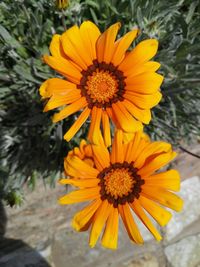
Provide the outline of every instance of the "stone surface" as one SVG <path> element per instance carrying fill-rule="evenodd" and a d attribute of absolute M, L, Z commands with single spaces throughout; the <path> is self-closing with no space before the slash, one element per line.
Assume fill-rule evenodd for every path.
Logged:
<path fill-rule="evenodd" d="M 0 266 L 3 267 L 31 267 L 35 266 L 40 267 L 51 267 L 51 266 L 45 258 L 39 252 L 32 248 L 21 240 L 9 239 L 5 238 L 0 240 L 0 245 L 1 249 L 0 254 Z"/>
<path fill-rule="evenodd" d="M 58 205 L 57 200 L 61 195 L 65 194 L 65 190 L 63 187 L 59 186 L 53 189 L 49 188 L 45 188 L 40 182 L 35 191 L 31 193 L 27 193 L 27 196 L 25 202 L 22 207 L 16 208 L 6 208 L 7 217 L 9 218 L 7 225 L 6 237 L 17 239 L 21 239 L 27 243 L 31 246 L 40 250 L 46 247 L 46 244 L 51 240 L 56 229 L 60 227 L 68 220 L 69 220 L 73 213 L 72 206 L 62 206 Z"/>
<path fill-rule="evenodd" d="M 146 242 L 149 241 L 154 240 L 154 238 L 152 234 L 150 232 L 144 225 L 138 217 L 134 214 L 133 215 L 134 219 L 140 231 L 144 241 Z M 158 225 L 155 221 L 154 223 L 155 227 L 159 230 L 159 226 Z"/>
<path fill-rule="evenodd" d="M 172 163 L 174 168 L 176 168 L 180 172 L 182 181 L 183 180 L 188 179 L 188 177 L 199 176 L 200 178 L 200 169 L 199 158 L 195 157 L 192 156 L 185 152 L 180 151 L 177 157 L 173 163 Z M 189 147 L 184 146 L 184 148 L 189 149 L 187 150 L 197 155 L 200 155 L 200 144 L 196 144 Z"/>
<path fill-rule="evenodd" d="M 88 267 L 92 266 L 101 267 L 122 267 L 123 262 L 128 259 L 132 259 L 133 257 L 137 257 L 141 252 L 148 251 L 157 250 L 159 245 L 156 241 L 148 242 L 142 246 L 138 246 L 130 243 L 129 239 L 126 232 L 124 231 L 122 223 L 120 224 L 119 235 L 119 243 L 118 250 L 108 250 L 102 247 L 99 240 L 95 248 L 91 249 L 88 244 L 89 233 L 87 232 L 78 233 L 72 230 L 70 226 L 57 232 L 52 243 L 52 261 L 56 267 L 77 267 L 75 266 Z"/>
<path fill-rule="evenodd" d="M 144 254 L 143 256 L 138 259 L 135 260 L 128 264 L 129 265 L 124 265 L 124 267 L 159 267 L 159 263 L 157 257 L 155 255 L 151 254 Z M 164 267 L 163 265 L 162 267 Z"/>
<path fill-rule="evenodd" d="M 168 261 L 172 267 L 199 267 L 200 265 L 200 234 L 195 236 L 190 236 L 186 238 L 185 238 L 180 241 L 165 248 L 165 253 Z"/>
<path fill-rule="evenodd" d="M 166 228 L 165 239 L 165 241 L 170 241 L 176 237 L 184 231 L 188 226 L 196 221 L 199 221 L 199 232 L 200 230 L 200 209 L 199 205 L 200 201 L 200 181 L 199 177 L 195 176 L 184 180 L 181 184 L 181 190 L 179 194 L 184 201 L 184 205 L 183 209 L 184 210 L 179 213 L 175 212 L 173 212 L 173 216 Z"/>

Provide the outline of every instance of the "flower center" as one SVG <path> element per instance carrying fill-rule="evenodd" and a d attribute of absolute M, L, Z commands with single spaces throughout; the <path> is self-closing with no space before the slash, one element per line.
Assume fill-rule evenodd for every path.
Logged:
<path fill-rule="evenodd" d="M 97 71 L 92 74 L 92 76 L 89 76 L 88 79 L 86 86 L 86 90 L 88 95 L 89 95 L 93 102 L 97 101 L 98 102 L 104 104 L 105 102 L 109 102 L 109 100 L 116 96 L 117 90 L 118 85 L 116 79 L 112 77 L 109 73 L 97 70 Z"/>
<path fill-rule="evenodd" d="M 107 194 L 109 194 L 116 199 L 119 197 L 121 197 L 124 195 L 129 195 L 127 194 L 131 192 L 132 187 L 135 182 L 132 178 L 131 175 L 131 173 L 127 170 L 129 169 L 122 168 L 120 169 L 112 169 L 104 178 L 105 189 Z"/>
<path fill-rule="evenodd" d="M 88 107 L 91 108 L 95 106 L 103 108 L 109 107 L 115 102 L 123 100 L 124 89 L 125 85 L 123 73 L 116 68 L 112 63 L 108 64 L 104 62 L 100 63 L 99 64 L 97 60 L 93 60 L 93 65 L 89 66 L 87 70 L 82 70 L 82 76 L 79 87 L 77 88 L 81 89 L 81 94 L 86 97 L 88 103 Z"/>
<path fill-rule="evenodd" d="M 102 200 L 106 199 L 111 203 L 112 203 L 114 207 L 117 207 L 119 203 L 120 204 L 124 204 L 127 202 L 133 202 L 134 198 L 139 198 L 139 197 L 141 190 L 141 185 L 144 184 L 144 180 L 137 174 L 137 169 L 133 167 L 133 163 L 129 163 L 125 162 L 123 163 L 119 163 L 111 164 L 110 167 L 106 168 L 102 171 L 99 173 L 98 178 L 100 179 L 100 183 L 99 184 L 101 188 L 100 192 Z"/>

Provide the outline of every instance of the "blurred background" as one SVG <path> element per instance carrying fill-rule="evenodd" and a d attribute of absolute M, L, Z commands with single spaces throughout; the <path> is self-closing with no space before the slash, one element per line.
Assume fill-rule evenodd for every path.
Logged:
<path fill-rule="evenodd" d="M 193 247 L 200 251 L 199 220 L 200 213 L 198 205 L 199 201 L 200 184 L 199 180 L 200 172 L 198 155 L 200 154 L 200 6 L 199 0 L 171 0 L 167 1 L 141 0 L 71 0 L 66 9 L 62 11 L 56 8 L 55 0 L 1 0 L 0 5 L 0 163 L 0 199 L 3 203 L 0 214 L 0 226 L 3 230 L 1 235 L 5 242 L 6 215 L 4 205 L 9 216 L 7 233 L 13 238 L 21 238 L 36 249 L 40 254 L 28 250 L 27 259 L 37 254 L 40 264 L 31 266 L 84 266 L 143 266 L 147 267 L 156 266 L 194 267 L 200 266 L 200 255 L 188 247 L 185 252 L 179 249 L 193 243 L 186 240 L 184 246 L 178 243 L 188 236 L 192 238 L 195 230 L 195 242 Z M 122 240 L 120 254 L 105 251 L 101 249 L 91 250 L 87 248 L 87 236 L 73 235 L 70 229 L 66 230 L 66 221 L 70 220 L 73 211 L 71 207 L 64 208 L 57 205 L 56 199 L 64 189 L 54 187 L 63 170 L 63 158 L 72 147 L 79 144 L 80 139 L 86 136 L 87 130 L 87 123 L 70 143 L 66 143 L 63 139 L 63 135 L 77 117 L 73 115 L 63 122 L 53 124 L 50 119 L 54 111 L 42 113 L 44 103 L 40 99 L 38 88 L 43 81 L 57 74 L 41 61 L 42 54 L 48 53 L 48 49 L 53 33 L 63 33 L 63 15 L 67 29 L 74 24 L 79 24 L 85 20 L 90 20 L 97 24 L 102 31 L 117 20 L 122 23 L 120 35 L 124 34 L 136 26 L 142 31 L 139 37 L 132 46 L 144 39 L 153 38 L 159 39 L 159 49 L 155 59 L 161 63 L 160 73 L 164 75 L 165 79 L 161 89 L 163 96 L 161 103 L 152 110 L 153 118 L 149 126 L 145 128 L 154 140 L 164 140 L 172 143 L 175 149 L 181 152 L 179 157 L 175 163 L 181 172 L 183 181 L 183 194 L 190 202 L 186 203 L 186 210 L 174 220 L 174 224 L 166 231 L 168 243 L 159 245 L 149 239 L 146 246 L 141 249 L 134 247 L 134 253 L 144 253 L 135 264 L 130 258 L 133 254 L 133 250 L 127 241 Z M 178 261 L 184 258 L 173 255 L 174 247 L 170 249 L 175 243 L 179 244 L 178 251 L 185 255 L 188 250 L 194 257 L 185 263 Z M 9 265 L 4 258 L 0 262 L 0 266 L 7 267 L 18 267 L 18 265 Z M 40 261 L 41 254 L 45 258 L 50 257 L 49 263 Z M 19 267 L 28 266 L 28 259 L 26 263 L 20 263 Z M 181 231 L 185 234 L 184 238 L 177 237 Z M 55 229 L 59 229 L 57 235 L 51 236 Z M 82 244 L 76 248 L 80 238 L 83 238 Z M 20 204 L 22 208 L 9 208 Z M 173 265 L 176 257 L 179 265 Z M 189 224 L 193 232 L 187 231 Z M 65 246 L 69 249 L 65 257 Z M 105 262 L 105 254 L 110 259 Z M 104 261 L 100 262 L 99 257 L 103 257 Z M 120 257 L 116 263 L 116 255 Z M 59 236 L 65 240 L 60 241 Z M 66 235 L 61 235 L 64 230 Z"/>

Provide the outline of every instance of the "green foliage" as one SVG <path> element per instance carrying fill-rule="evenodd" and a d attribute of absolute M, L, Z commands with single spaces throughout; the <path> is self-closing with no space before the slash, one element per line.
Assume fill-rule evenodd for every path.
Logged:
<path fill-rule="evenodd" d="M 0 170 L 0 196 L 7 200 L 10 205 L 19 204 L 22 200 L 21 189 L 25 183 L 33 189 L 38 178 L 41 177 L 53 185 L 62 168 L 63 158 L 72 147 L 79 143 L 80 138 L 85 136 L 87 129 L 87 124 L 82 129 L 70 143 L 64 142 L 62 136 L 77 117 L 73 116 L 63 122 L 53 125 L 50 118 L 54 112 L 42 113 L 43 106 L 38 93 L 39 86 L 46 79 L 56 75 L 50 68 L 42 63 L 41 57 L 44 53 L 48 53 L 48 47 L 53 33 L 63 33 L 62 18 L 62 12 L 55 9 L 54 1 L 44 0 L 17 0 L 13 1 L 5 0 L 0 2 L 0 119 L 1 123 L 0 136 L 1 165 Z M 122 22 L 121 36 L 136 25 L 142 31 L 136 44 L 143 39 L 156 37 L 159 41 L 159 51 L 156 58 L 162 65 L 160 72 L 164 74 L 165 80 L 162 87 L 163 99 L 159 106 L 153 109 L 153 119 L 147 129 L 154 139 L 163 139 L 178 145 L 180 140 L 190 141 L 199 134 L 200 84 L 200 23 L 200 10 L 199 1 L 187 0 L 154 1 L 138 0 L 112 0 L 98 1 L 91 0 L 79 1 L 71 0 L 68 8 L 64 11 L 67 29 L 75 23 L 79 24 L 85 20 L 92 20 L 103 30 L 109 25 L 117 21 Z"/>

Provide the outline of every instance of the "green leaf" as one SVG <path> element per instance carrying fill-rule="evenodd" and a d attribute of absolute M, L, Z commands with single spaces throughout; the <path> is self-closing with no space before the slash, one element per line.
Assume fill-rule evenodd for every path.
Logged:
<path fill-rule="evenodd" d="M 187 24 L 189 24 L 194 14 L 195 10 L 199 3 L 199 1 L 195 1 L 191 3 L 189 9 L 189 11 L 186 17 L 186 19 L 185 19 Z"/>

